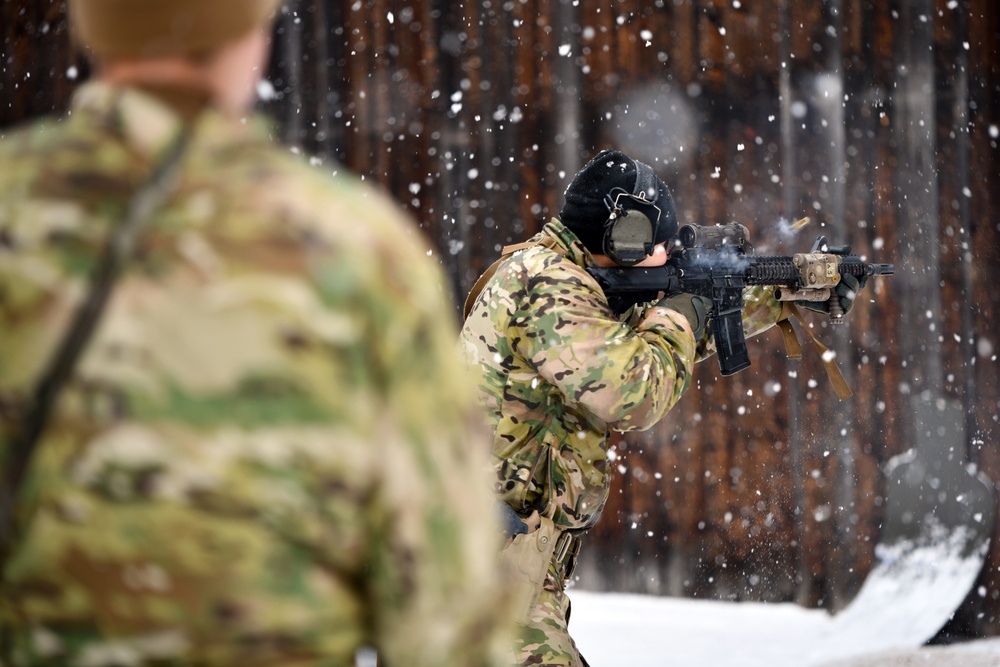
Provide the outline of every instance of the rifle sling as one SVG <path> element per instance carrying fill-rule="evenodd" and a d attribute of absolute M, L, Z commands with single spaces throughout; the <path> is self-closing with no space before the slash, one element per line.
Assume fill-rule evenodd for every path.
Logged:
<path fill-rule="evenodd" d="M 782 332 L 786 349 L 786 356 L 791 359 L 798 359 L 802 356 L 800 343 L 790 320 L 794 317 L 805 327 L 817 350 L 832 385 L 840 400 L 845 400 L 854 395 L 836 362 L 835 357 L 824 344 L 817 339 L 808 323 L 807 324 L 793 301 L 783 302 L 783 310 L 777 324 Z"/>
<path fill-rule="evenodd" d="M 72 373 L 81 354 L 94 332 L 125 263 L 130 257 L 140 234 L 154 214 L 163 204 L 175 185 L 178 167 L 188 141 L 189 131 L 185 127 L 168 147 L 162 160 L 155 166 L 147 180 L 138 188 L 129 201 L 123 218 L 113 231 L 94 274 L 90 290 L 30 397 L 21 420 L 14 425 L 0 487 L 0 581 L 2 577 L 5 562 L 13 547 L 15 530 L 14 508 L 39 440 L 62 389 Z"/>

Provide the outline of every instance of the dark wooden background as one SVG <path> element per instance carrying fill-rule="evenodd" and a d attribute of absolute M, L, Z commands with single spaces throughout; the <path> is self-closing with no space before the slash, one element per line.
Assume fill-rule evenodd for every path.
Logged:
<path fill-rule="evenodd" d="M 605 518 L 587 540 L 580 574 L 582 587 L 740 600 L 788 601 L 836 610 L 848 603 L 872 565 L 886 499 L 885 464 L 914 440 L 909 398 L 924 391 L 957 399 L 966 407 L 969 442 L 957 453 L 1000 481 L 997 363 L 1000 263 L 1000 13 L 996 0 L 479 0 L 289 0 L 277 30 L 269 99 L 262 103 L 282 140 L 322 159 L 333 170 L 339 162 L 383 185 L 418 219 L 461 297 L 505 242 L 526 238 L 558 210 L 568 178 L 598 149 L 616 146 L 653 165 L 673 189 L 682 221 L 704 224 L 737 220 L 750 227 L 758 252 L 777 255 L 806 250 L 820 232 L 874 260 L 896 263 L 896 276 L 873 283 L 844 328 L 818 324 L 818 335 L 832 345 L 857 396 L 838 402 L 815 355 L 788 362 L 776 331 L 751 342 L 752 369 L 721 379 L 714 359 L 700 365 L 693 389 L 657 429 L 616 439 L 618 474 Z M 65 109 L 69 95 L 89 73 L 69 47 L 63 1 L 3 0 L 1 6 L 0 132 L 16 122 Z M 948 629 L 954 633 L 1000 634 L 1000 546 L 994 545 L 980 581 Z M 808 215 L 812 222 L 797 233 L 786 222 Z"/>

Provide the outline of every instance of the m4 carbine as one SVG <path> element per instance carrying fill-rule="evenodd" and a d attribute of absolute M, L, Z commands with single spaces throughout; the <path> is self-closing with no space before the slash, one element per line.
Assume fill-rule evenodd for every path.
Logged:
<path fill-rule="evenodd" d="M 614 310 L 621 313 L 633 304 L 653 302 L 664 296 L 683 292 L 700 295 L 713 301 L 708 323 L 715 341 L 722 376 L 731 375 L 750 366 L 742 323 L 743 293 L 745 286 L 776 286 L 775 297 L 784 301 L 827 301 L 830 317 L 834 323 L 842 322 L 844 313 L 834 289 L 844 274 L 850 274 L 863 283 L 871 276 L 894 274 L 894 264 L 865 263 L 859 256 L 851 255 L 849 246 L 829 246 L 825 236 L 819 236 L 810 252 L 787 256 L 753 256 L 746 227 L 738 223 L 711 226 L 685 225 L 679 230 L 678 239 L 665 266 L 647 268 L 623 267 L 592 267 L 587 269 L 600 285 Z"/>

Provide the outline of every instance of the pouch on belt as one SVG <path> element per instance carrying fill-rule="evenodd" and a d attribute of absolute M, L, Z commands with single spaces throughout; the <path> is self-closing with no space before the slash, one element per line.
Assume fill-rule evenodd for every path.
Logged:
<path fill-rule="evenodd" d="M 540 517 L 540 524 L 537 530 L 529 533 L 519 534 L 500 552 L 500 561 L 502 570 L 511 581 L 513 608 L 521 625 L 526 624 L 532 609 L 536 603 L 542 590 L 546 575 L 553 557 L 560 531 L 556 527 L 552 520 L 545 517 Z"/>

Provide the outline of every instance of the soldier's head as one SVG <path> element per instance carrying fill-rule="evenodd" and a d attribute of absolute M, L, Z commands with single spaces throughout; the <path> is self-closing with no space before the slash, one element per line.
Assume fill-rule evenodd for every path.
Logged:
<path fill-rule="evenodd" d="M 250 76 L 244 69 L 259 70 L 264 66 L 269 50 L 270 29 L 282 0 L 68 0 L 68 10 L 72 35 L 75 42 L 95 64 L 99 75 L 117 71 L 118 79 L 140 78 L 139 83 L 173 84 L 175 79 L 189 79 L 212 88 L 211 94 L 229 97 L 238 92 L 239 102 L 249 104 L 251 92 L 260 72 Z M 214 90 L 220 86 L 228 88 L 224 91 Z M 222 107 L 229 104 L 222 98 Z"/>
<path fill-rule="evenodd" d="M 678 223 L 672 198 L 667 187 L 650 167 L 616 150 L 605 150 L 588 162 L 573 178 L 565 193 L 565 202 L 558 216 L 561 222 L 577 236 L 586 248 L 596 255 L 610 256 L 618 264 L 631 265 L 643 260 L 655 246 L 671 241 L 677 235 Z"/>

